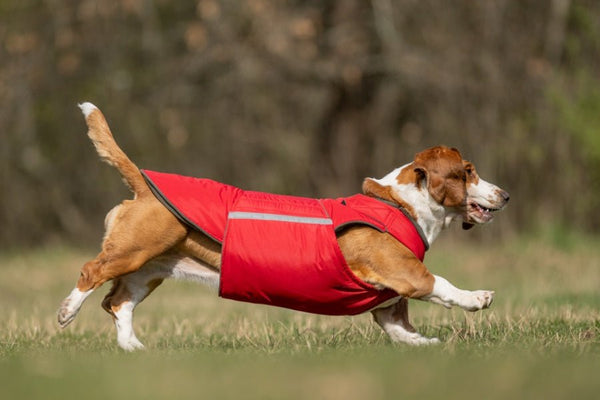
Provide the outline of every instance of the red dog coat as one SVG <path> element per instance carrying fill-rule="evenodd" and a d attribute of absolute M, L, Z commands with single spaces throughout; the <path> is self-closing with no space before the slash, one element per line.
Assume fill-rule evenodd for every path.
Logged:
<path fill-rule="evenodd" d="M 222 259 L 219 294 L 223 298 L 279 306 L 312 313 L 332 315 L 352 315 L 365 312 L 399 295 L 390 289 L 379 290 L 357 278 L 351 271 L 342 254 L 336 239 L 336 232 L 351 225 L 362 224 L 390 234 L 406 246 L 422 261 L 428 243 L 411 219 L 398 208 L 376 199 L 361 194 L 339 199 L 314 199 L 248 191 L 209 180 L 143 170 L 142 173 L 155 196 L 178 218 L 187 225 L 206 234 L 214 240 L 222 244 Z"/>

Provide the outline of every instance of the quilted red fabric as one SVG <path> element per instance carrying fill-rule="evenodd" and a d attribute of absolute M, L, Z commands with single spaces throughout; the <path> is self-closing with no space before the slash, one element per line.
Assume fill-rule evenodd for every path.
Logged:
<path fill-rule="evenodd" d="M 361 194 L 339 199 L 315 199 L 248 191 L 210 180 L 144 170 L 143 174 L 149 186 L 158 199 L 185 224 L 206 234 L 223 245 L 219 295 L 224 298 L 283 307 L 312 313 L 332 315 L 355 315 L 369 310 L 399 295 L 390 289 L 379 290 L 357 278 L 348 267 L 336 240 L 336 232 L 350 225 L 363 224 L 391 234 L 422 260 L 427 247 L 426 241 L 409 218 L 398 208 Z"/>

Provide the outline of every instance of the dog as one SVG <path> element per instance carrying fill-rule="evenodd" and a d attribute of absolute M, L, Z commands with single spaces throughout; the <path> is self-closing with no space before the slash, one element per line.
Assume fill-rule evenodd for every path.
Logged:
<path fill-rule="evenodd" d="M 469 311 L 486 310 L 492 303 L 495 292 L 488 290 L 462 291 L 442 277 L 431 274 L 423 263 L 424 251 L 455 218 L 462 218 L 464 229 L 492 221 L 495 212 L 504 208 L 510 198 L 507 192 L 480 178 L 473 164 L 463 159 L 458 149 L 438 146 L 417 153 L 413 161 L 394 170 L 380 179 L 366 178 L 363 183 L 363 193 L 343 199 L 308 199 L 246 191 L 212 181 L 140 170 L 118 146 L 101 111 L 90 102 L 79 105 L 85 117 L 89 136 L 102 160 L 115 167 L 135 196 L 132 200 L 126 200 L 107 213 L 102 250 L 94 259 L 84 264 L 76 286 L 60 305 L 57 322 L 63 328 L 73 321 L 87 297 L 105 282 L 112 281 L 112 287 L 101 305 L 112 317 L 116 326 L 119 347 L 129 351 L 144 347 L 134 333 L 132 322 L 134 308 L 166 279 L 172 277 L 196 281 L 218 289 L 222 297 L 332 315 L 356 314 L 369 311 L 392 341 L 418 345 L 438 343 L 439 339 L 424 337 L 415 330 L 408 319 L 408 298 L 428 301 L 449 308 L 456 306 Z M 190 195 L 196 185 L 203 186 L 199 195 Z M 207 210 L 196 212 L 197 204 L 205 204 Z M 190 211 L 183 205 L 186 201 L 194 204 Z M 316 256 L 308 254 L 311 248 L 316 248 Z M 317 236 L 305 236 L 304 229 Z"/>

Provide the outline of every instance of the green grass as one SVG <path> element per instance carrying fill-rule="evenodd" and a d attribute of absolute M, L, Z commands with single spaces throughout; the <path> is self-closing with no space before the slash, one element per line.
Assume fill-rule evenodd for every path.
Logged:
<path fill-rule="evenodd" d="M 147 351 L 129 354 L 118 349 L 111 319 L 98 306 L 109 285 L 90 296 L 77 319 L 64 331 L 55 322 L 56 308 L 75 283 L 80 266 L 94 254 L 65 248 L 50 248 L 0 254 L 0 388 L 0 399 L 126 398 L 130 399 L 183 398 L 304 399 L 376 399 L 410 397 L 479 398 L 492 399 L 518 398 L 571 399 L 597 398 L 600 387 L 600 250 L 596 238 L 584 237 L 559 242 L 548 236 L 540 239 L 524 238 L 501 244 L 438 242 L 426 257 L 429 268 L 464 289 L 496 289 L 496 298 L 492 308 L 475 314 L 415 301 L 411 303 L 411 320 L 424 335 L 440 337 L 442 345 L 420 349 L 392 344 L 367 315 L 353 317 L 325 317 L 223 300 L 201 286 L 170 280 L 138 308 L 135 323 L 139 338 L 147 345 Z"/>

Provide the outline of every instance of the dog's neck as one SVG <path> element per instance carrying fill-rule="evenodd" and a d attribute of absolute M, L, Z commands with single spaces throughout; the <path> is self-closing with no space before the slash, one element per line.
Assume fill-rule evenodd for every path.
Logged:
<path fill-rule="evenodd" d="M 363 186 L 363 191 L 368 195 L 381 198 L 385 200 L 394 202 L 408 211 L 419 226 L 431 245 L 443 229 L 447 227 L 452 220 L 456 217 L 443 206 L 435 201 L 427 189 L 427 185 L 425 180 L 409 179 L 399 179 L 399 177 L 414 174 L 413 169 L 413 164 L 410 163 L 396 169 L 380 179 L 373 179 L 367 178 Z"/>

